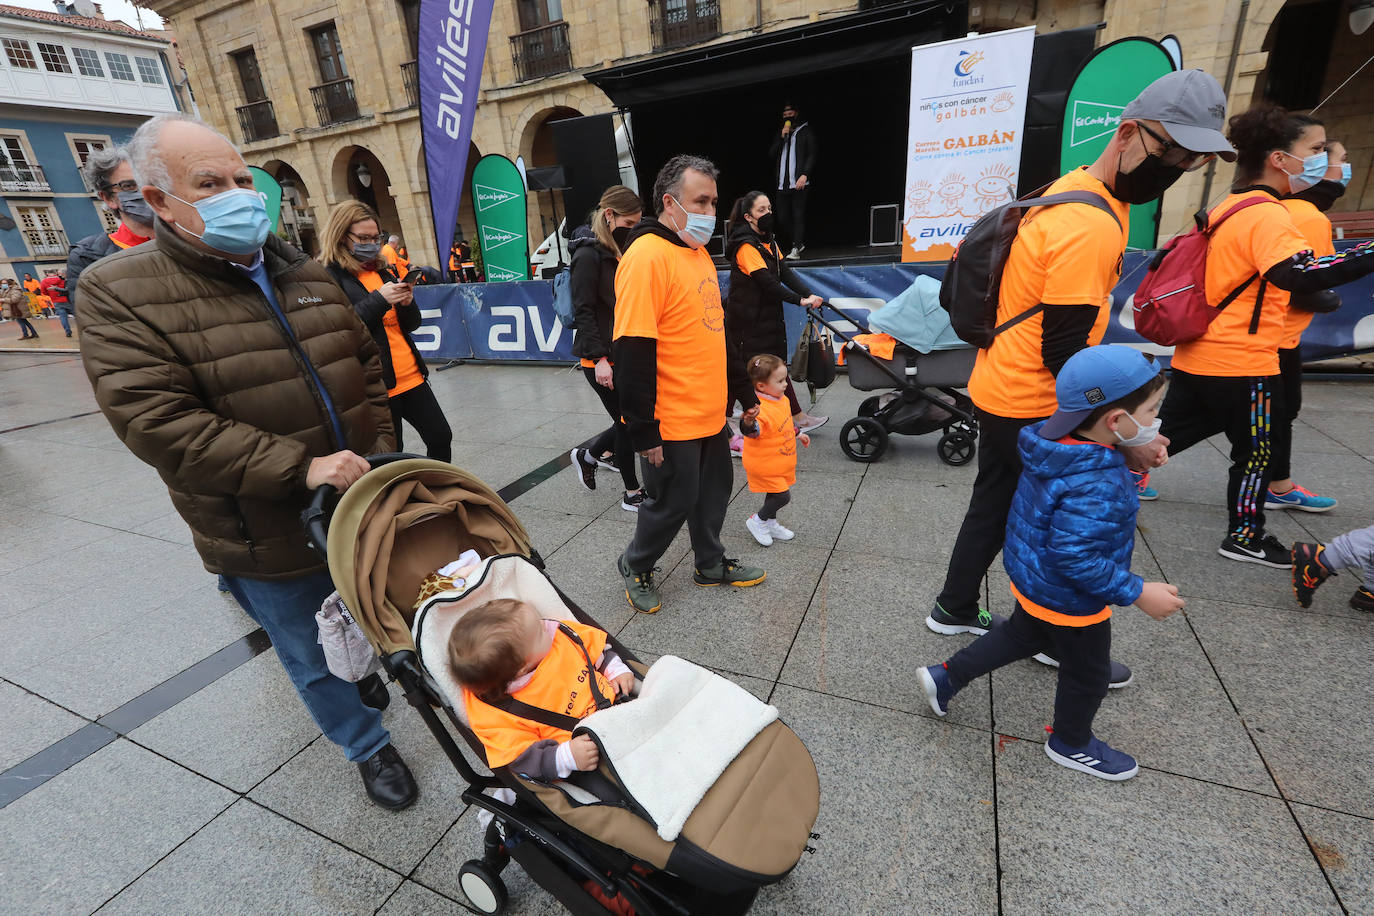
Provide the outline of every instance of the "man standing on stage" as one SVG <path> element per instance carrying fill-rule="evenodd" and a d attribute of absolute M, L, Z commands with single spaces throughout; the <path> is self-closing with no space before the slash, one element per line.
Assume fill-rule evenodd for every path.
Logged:
<path fill-rule="evenodd" d="M 783 123 L 779 137 L 774 142 L 770 153 L 773 171 L 776 175 L 776 190 L 775 201 L 777 229 L 782 240 L 792 248 L 786 258 L 798 259 L 805 248 L 805 220 L 808 192 L 815 163 L 816 147 L 814 129 L 801 119 L 798 107 L 789 102 L 784 104 L 782 115 Z"/>

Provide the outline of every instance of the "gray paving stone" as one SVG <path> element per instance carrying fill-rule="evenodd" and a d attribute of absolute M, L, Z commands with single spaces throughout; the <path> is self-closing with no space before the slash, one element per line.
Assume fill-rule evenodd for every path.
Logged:
<path fill-rule="evenodd" d="M 476 476 L 492 488 L 498 490 L 559 455 L 568 449 L 548 449 L 500 444 L 467 443 L 456 437 L 453 452 L 452 464 Z"/>
<path fill-rule="evenodd" d="M 782 683 L 934 718 L 916 675 L 917 668 L 942 661 L 973 638 L 938 635 L 923 624 L 943 583 L 944 568 L 905 560 L 836 551 L 830 561 L 779 676 Z M 984 728 L 989 727 L 990 717 L 987 681 L 979 681 L 967 687 L 950 709 L 949 722 Z"/>
<path fill-rule="evenodd" d="M 413 872 L 412 880 L 451 899 L 462 901 L 465 897 L 458 882 L 459 870 L 466 861 L 482 857 L 484 832 L 477 820 L 475 809 L 468 808 Z M 501 877 L 507 889 L 509 900 L 506 916 L 552 916 L 568 912 L 554 898 L 535 883 L 513 860 L 502 872 Z"/>
<path fill-rule="evenodd" d="M 297 916 L 374 913 L 400 883 L 403 877 L 248 801 L 240 800 L 117 896 L 100 912 L 109 914 L 188 913 L 238 914 L 287 913 Z"/>
<path fill-rule="evenodd" d="M 569 448 L 598 435 L 611 425 L 610 417 L 603 412 L 599 415 L 589 413 L 563 412 L 533 428 L 513 437 L 508 441 L 513 445 L 527 445 L 545 448 Z M 590 400 L 594 395 L 588 390 L 586 395 Z"/>
<path fill-rule="evenodd" d="M 1002 910 L 1009 913 L 1060 912 L 1084 907 L 1085 894 L 1093 911 L 1104 913 L 1337 913 L 1341 911 L 1283 801 L 1146 769 L 1125 783 L 1111 783 L 1060 767 L 1047 758 L 1039 742 L 1007 741 L 998 750 L 996 774 Z"/>
<path fill-rule="evenodd" d="M 412 881 L 407 880 L 403 882 L 382 908 L 378 911 L 377 916 L 462 916 L 470 912 L 467 908 L 448 898 Z"/>
<path fill-rule="evenodd" d="M 1361 388 L 1344 388 L 1344 397 L 1331 404 L 1331 408 L 1312 405 L 1309 389 L 1304 387 L 1304 407 L 1300 415 L 1301 421 L 1316 428 L 1329 437 L 1345 445 L 1357 455 L 1367 458 L 1374 457 L 1374 417 L 1367 411 L 1361 411 L 1356 406 L 1360 401 Z"/>
<path fill-rule="evenodd" d="M 792 500 L 778 515 L 778 521 L 796 533 L 796 539 L 787 543 L 778 542 L 768 552 L 794 545 L 827 549 L 834 546 L 859 488 L 860 478 L 850 475 L 821 471 L 799 471 L 795 485 L 790 489 Z M 731 502 L 723 530 L 752 539 L 745 526 L 746 520 L 762 506 L 764 495 L 744 488 Z"/>
<path fill-rule="evenodd" d="M 924 912 L 985 914 L 997 910 L 992 770 L 988 733 L 801 690 L 780 687 L 774 700 L 784 719 L 804 741 L 817 766 L 821 787 L 821 810 L 815 829 L 817 853 L 804 856 L 794 872 L 777 885 L 762 890 L 751 912 L 762 914 L 832 913 L 905 914 Z"/>
<path fill-rule="evenodd" d="M 29 914 L 91 912 L 234 802 L 232 793 L 127 741 L 119 740 L 0 810 L 0 897 L 11 912 Z"/>
<path fill-rule="evenodd" d="M 922 484 L 903 478 L 876 478 L 871 474 L 865 477 L 836 546 L 841 550 L 865 554 L 906 558 L 928 564 L 946 564 L 968 506 L 970 489 L 937 482 Z"/>
<path fill-rule="evenodd" d="M 1368 708 L 1368 649 L 1374 637 L 1374 620 L 1316 616 L 1214 601 L 1198 601 L 1188 610 L 1191 622 L 1286 798 L 1366 817 L 1374 817 L 1374 784 L 1369 779 L 1368 751 L 1374 736 L 1369 717 L 1351 712 Z"/>
<path fill-rule="evenodd" d="M 511 504 L 517 515 L 527 508 L 543 509 L 590 518 L 597 517 L 613 505 L 618 506 L 623 491 L 619 475 L 603 470 L 598 473 L 598 488 L 590 492 L 580 484 L 575 469 L 570 466 L 561 469 L 549 480 L 516 498 Z M 522 467 L 519 476 L 538 467 L 543 462 L 512 458 Z M 569 452 L 571 445 L 557 451 L 537 449 L 531 450 L 536 454 L 548 453 L 552 457 Z"/>
<path fill-rule="evenodd" d="M 532 506 L 513 507 L 519 520 L 529 534 L 535 549 L 542 555 L 547 556 L 561 547 L 588 525 L 590 520 L 586 517 L 552 510 L 539 509 Z"/>
<path fill-rule="evenodd" d="M 1374 913 L 1374 821 L 1295 803 L 1292 809 L 1300 824 L 1313 854 L 1338 894 L 1340 901 L 1350 913 Z"/>
<path fill-rule="evenodd" d="M 413 773 L 421 793 L 414 806 L 395 813 L 374 805 L 365 794 L 356 766 L 347 761 L 339 748 L 322 737 L 254 789 L 249 797 L 270 809 L 365 856 L 404 873 L 411 870 L 456 819 L 462 808 L 459 799 L 463 786 L 455 769 L 419 716 L 394 689 L 392 705 L 384 718 L 396 747 Z"/>
<path fill-rule="evenodd" d="M 87 721 L 37 696 L 9 683 L 0 681 L 0 721 L 5 722 L 5 737 L 0 746 L 0 772 L 7 769 L 86 725 Z"/>
<path fill-rule="evenodd" d="M 274 652 L 269 651 L 248 662 L 131 732 L 131 739 L 238 792 L 247 792 L 320 735 Z"/>

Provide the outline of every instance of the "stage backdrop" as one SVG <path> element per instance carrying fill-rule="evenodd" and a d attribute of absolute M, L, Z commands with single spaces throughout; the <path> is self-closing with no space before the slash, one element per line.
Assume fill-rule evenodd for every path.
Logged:
<path fill-rule="evenodd" d="M 1035 28 L 1027 27 L 920 46 L 913 48 L 902 261 L 947 261 L 976 218 L 1015 197 Z"/>
<path fill-rule="evenodd" d="M 1124 107 L 1154 80 L 1175 69 L 1173 57 L 1163 45 L 1149 38 L 1131 37 L 1118 40 L 1099 49 L 1084 65 L 1075 79 L 1068 97 L 1061 137 L 1060 174 L 1096 160 L 1117 128 Z M 1148 249 L 1155 247 L 1158 232 L 1159 204 L 1157 200 L 1130 208 L 1129 248 Z"/>
<path fill-rule="evenodd" d="M 523 281 L 529 279 L 526 194 L 524 178 L 514 163 L 503 155 L 489 154 L 480 159 L 472 174 L 472 194 L 485 276 L 489 282 Z"/>
<path fill-rule="evenodd" d="M 545 280 L 507 283 L 416 286 L 415 297 L 421 308 L 422 326 L 411 335 L 423 355 L 430 358 L 467 358 L 529 360 L 571 360 L 572 331 L 564 329 L 553 313 L 551 283 Z M 907 288 L 918 274 L 943 276 L 943 264 L 894 264 L 839 268 L 798 268 L 814 292 L 860 319 Z M 1302 340 L 1303 359 L 1312 360 L 1374 350 L 1374 275 L 1338 289 L 1344 303 L 1337 312 L 1316 316 Z M 1134 331 L 1132 297 L 1151 252 L 1129 252 L 1124 259 L 1122 279 L 1114 291 L 1113 311 L 1104 342 L 1127 344 L 1158 355 L 1166 364 L 1172 351 L 1141 339 Z M 795 346 L 805 314 L 799 306 L 785 305 L 789 340 Z M 720 273 L 721 288 L 728 289 L 728 272 Z M 1353 246 L 1357 242 L 1336 242 L 1337 251 Z"/>
<path fill-rule="evenodd" d="M 494 0 L 420 0 L 417 65 L 423 143 L 438 257 L 446 258 L 454 236 L 492 10 Z"/>

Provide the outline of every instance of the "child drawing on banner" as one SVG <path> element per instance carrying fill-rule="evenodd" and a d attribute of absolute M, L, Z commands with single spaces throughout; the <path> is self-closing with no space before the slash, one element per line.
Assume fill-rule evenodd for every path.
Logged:
<path fill-rule="evenodd" d="M 1015 99 L 1014 95 L 1009 91 L 1002 91 L 993 97 L 991 106 L 991 110 L 996 113 L 1001 113 L 1007 111 L 1013 106 Z"/>
<path fill-rule="evenodd" d="M 907 199 L 911 215 L 919 217 L 928 217 L 933 215 L 931 207 L 934 197 L 934 193 L 930 182 L 922 179 L 913 183 L 908 192 Z"/>
<path fill-rule="evenodd" d="M 943 209 L 939 216 L 959 216 L 962 211 L 962 200 L 968 187 L 965 177 L 959 173 L 949 173 L 944 178 L 938 192 L 940 198 L 943 205 Z"/>
<path fill-rule="evenodd" d="M 1015 179 L 1014 170 L 1005 164 L 999 163 L 985 168 L 973 185 L 968 207 L 963 214 L 973 219 L 980 217 L 994 208 L 1010 201 L 1014 198 Z"/>

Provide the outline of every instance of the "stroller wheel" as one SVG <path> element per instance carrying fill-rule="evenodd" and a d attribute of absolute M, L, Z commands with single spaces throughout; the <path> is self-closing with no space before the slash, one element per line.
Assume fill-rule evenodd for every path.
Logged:
<path fill-rule="evenodd" d="M 871 417 L 879 410 L 881 396 L 876 395 L 867 398 L 862 401 L 858 409 L 859 416 L 864 417 Z"/>
<path fill-rule="evenodd" d="M 941 459 L 946 463 L 952 466 L 961 466 L 970 462 L 976 454 L 976 439 L 962 428 L 952 427 L 942 436 L 937 445 L 937 451 Z"/>
<path fill-rule="evenodd" d="M 472 909 L 482 914 L 500 914 L 504 909 L 508 900 L 505 885 L 498 875 L 483 861 L 474 859 L 467 862 L 461 867 L 459 874 L 459 883 Z"/>
<path fill-rule="evenodd" d="M 882 423 L 872 417 L 860 416 L 847 421 L 841 429 L 840 443 L 843 451 L 852 460 L 868 463 L 878 460 L 884 452 L 888 444 L 888 434 Z"/>

